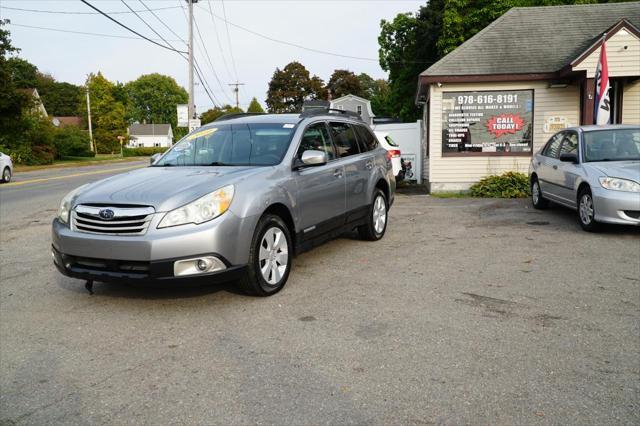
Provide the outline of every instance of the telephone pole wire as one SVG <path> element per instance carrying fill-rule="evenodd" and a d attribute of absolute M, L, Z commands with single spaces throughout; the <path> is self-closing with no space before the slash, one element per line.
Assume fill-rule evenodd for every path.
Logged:
<path fill-rule="evenodd" d="M 197 3 L 198 0 L 186 0 L 188 4 L 189 34 L 188 50 L 189 68 L 189 102 L 188 106 L 189 120 L 195 119 L 196 112 L 194 102 L 194 54 L 193 31 L 193 3 Z"/>
<path fill-rule="evenodd" d="M 236 102 L 236 108 L 239 108 L 239 86 L 244 85 L 246 84 L 237 82 L 235 83 L 231 83 L 227 85 L 231 86 L 235 86 L 233 90 L 235 92 Z"/>

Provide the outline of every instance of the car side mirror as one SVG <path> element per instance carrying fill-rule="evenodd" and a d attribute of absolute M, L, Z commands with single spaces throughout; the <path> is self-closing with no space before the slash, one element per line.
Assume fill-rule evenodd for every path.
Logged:
<path fill-rule="evenodd" d="M 157 154 L 153 154 L 150 158 L 150 164 L 152 165 L 163 155 L 160 153 L 155 153 Z"/>
<path fill-rule="evenodd" d="M 559 158 L 561 162 L 567 162 L 577 164 L 578 162 L 578 158 L 576 154 L 574 153 L 561 153 Z"/>
<path fill-rule="evenodd" d="M 301 166 L 320 166 L 326 164 L 328 161 L 327 155 L 325 152 L 317 150 L 305 150 L 301 157 Z"/>

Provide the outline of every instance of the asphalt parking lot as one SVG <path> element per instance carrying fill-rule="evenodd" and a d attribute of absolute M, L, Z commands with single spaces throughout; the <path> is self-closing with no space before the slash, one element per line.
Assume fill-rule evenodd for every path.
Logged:
<path fill-rule="evenodd" d="M 391 214 L 387 236 L 376 244 L 345 236 L 297 257 L 288 285 L 278 295 L 265 299 L 242 296 L 227 284 L 195 289 L 150 289 L 97 283 L 92 297 L 84 289 L 81 282 L 58 275 L 50 260 L 50 220 L 57 206 L 43 202 L 28 211 L 10 215 L 5 209 L 0 236 L 0 424 L 581 424 L 640 424 L 640 229 L 610 228 L 600 234 L 583 233 L 571 212 L 558 208 L 542 212 L 532 210 L 526 200 L 437 199 L 432 197 L 399 195 Z"/>

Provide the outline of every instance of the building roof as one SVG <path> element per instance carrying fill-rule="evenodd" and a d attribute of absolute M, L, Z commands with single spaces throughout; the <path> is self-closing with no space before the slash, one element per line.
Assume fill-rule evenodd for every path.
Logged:
<path fill-rule="evenodd" d="M 132 136 L 167 136 L 171 131 L 171 124 L 132 124 L 129 129 L 129 134 Z"/>
<path fill-rule="evenodd" d="M 624 19 L 637 31 L 640 26 L 640 2 L 512 8 L 481 31 L 423 72 L 420 76 L 459 76 L 505 74 L 540 74 L 557 72 L 569 64 L 593 44 L 606 31 Z"/>
<path fill-rule="evenodd" d="M 80 126 L 82 122 L 82 118 L 81 117 L 73 116 L 54 116 L 52 119 L 54 125 L 58 127 L 72 126 L 76 126 L 80 127 Z"/>

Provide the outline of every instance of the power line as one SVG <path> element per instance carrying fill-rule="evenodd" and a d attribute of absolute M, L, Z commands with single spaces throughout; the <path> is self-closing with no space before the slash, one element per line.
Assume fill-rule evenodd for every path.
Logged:
<path fill-rule="evenodd" d="M 236 78 L 236 81 L 238 81 L 238 75 L 234 57 L 230 34 L 229 29 L 229 24 L 227 20 L 226 10 L 224 0 L 221 0 L 222 7 L 225 25 L 226 28 L 227 40 L 229 48 L 229 52 L 231 59 L 232 65 L 234 70 L 234 74 Z"/>
<path fill-rule="evenodd" d="M 195 16 L 194 17 L 194 23 L 196 28 L 197 34 L 200 40 L 200 43 L 212 72 L 220 87 L 223 94 L 231 101 L 231 98 L 227 94 L 215 70 L 215 68 L 212 62 L 200 31 Z"/>
<path fill-rule="evenodd" d="M 80 0 L 80 1 L 115 23 L 120 26 L 135 34 L 144 39 L 156 45 L 165 49 L 173 51 L 179 53 L 188 53 L 186 52 L 177 50 L 168 46 L 159 43 L 143 35 L 123 24 L 91 4 L 86 0 Z"/>
<path fill-rule="evenodd" d="M 103 37 L 124 39 L 135 40 L 140 40 L 139 37 L 99 33 L 86 32 L 62 29 L 46 27 L 36 26 L 21 24 L 17 24 L 11 21 L 8 25 L 19 27 L 52 31 L 66 33 L 70 33 L 84 35 Z M 170 40 L 173 41 L 178 41 L 176 40 Z"/>
<path fill-rule="evenodd" d="M 207 2 L 209 10 L 209 14 L 215 34 L 218 46 L 220 53 L 227 75 L 231 78 L 231 73 L 226 60 L 220 39 L 217 26 L 215 22 L 214 16 L 212 8 L 211 0 L 208 0 Z"/>
<path fill-rule="evenodd" d="M 19 11 L 36 13 L 55 14 L 83 15 L 97 15 L 101 13 L 95 12 L 69 11 L 60 11 L 50 10 L 32 9 L 4 6 L 1 7 L 4 9 Z M 180 6 L 170 6 L 168 7 L 164 7 L 152 9 L 148 9 L 149 12 L 173 9 L 176 9 Z M 125 14 L 129 14 L 133 12 L 129 11 L 114 11 L 112 12 L 105 12 L 110 15 Z M 145 10 L 137 10 L 134 12 L 145 12 Z"/>
<path fill-rule="evenodd" d="M 152 13 L 155 18 L 166 28 L 175 36 L 186 45 L 186 41 L 183 39 L 169 26 L 154 12 L 154 10 L 149 8 L 142 0 L 138 0 L 148 11 Z M 175 6 L 172 8 L 177 8 L 182 6 Z"/>

